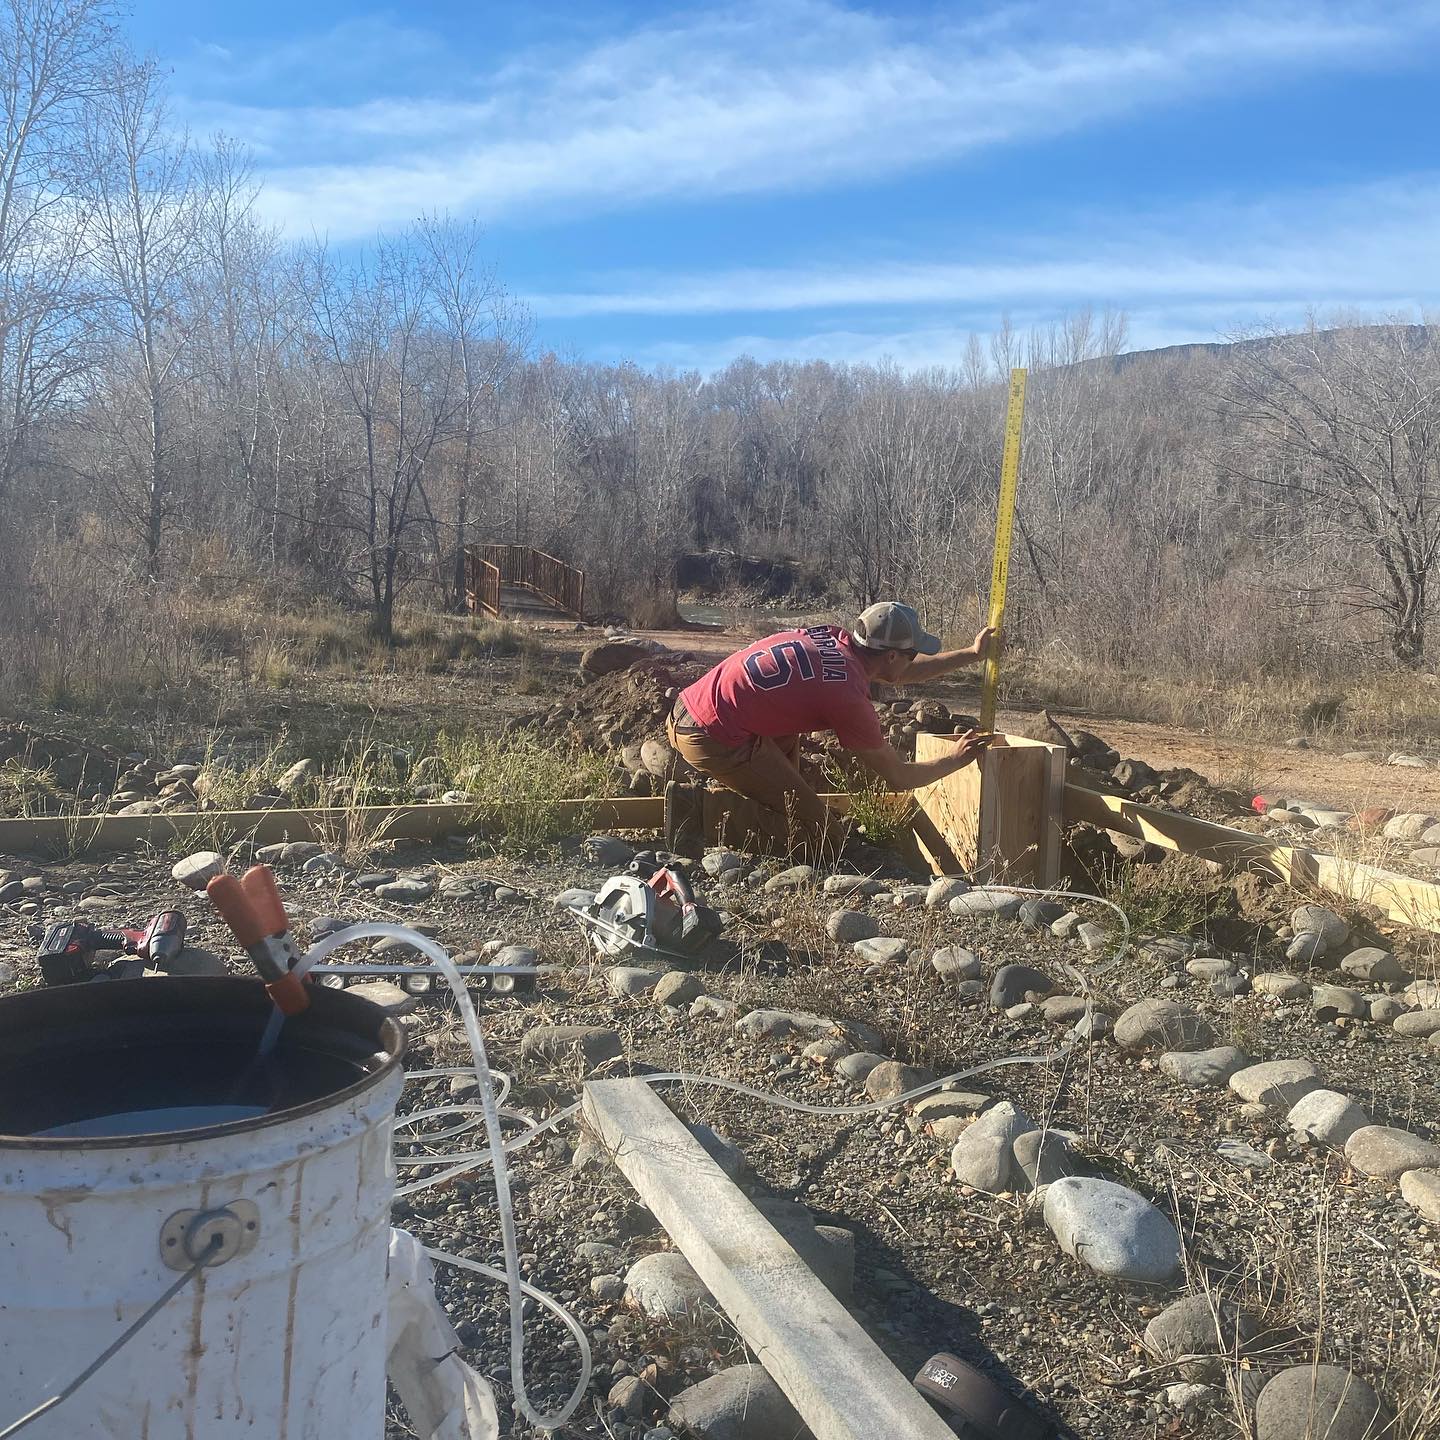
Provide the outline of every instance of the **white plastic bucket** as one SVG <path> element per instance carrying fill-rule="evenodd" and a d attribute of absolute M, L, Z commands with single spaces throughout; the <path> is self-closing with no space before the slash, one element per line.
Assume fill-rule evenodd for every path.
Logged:
<path fill-rule="evenodd" d="M 40 990 L 0 1000 L 0 1428 L 34 1408 L 84 1368 L 184 1272 L 186 1249 L 219 1232 L 231 1257 L 208 1266 L 76 1394 L 25 1431 L 33 1440 L 382 1440 L 385 1412 L 385 1277 L 393 1176 L 391 1145 L 394 1107 L 401 1087 L 402 1032 L 377 1006 L 343 991 L 315 988 L 311 1009 L 286 1023 L 272 1061 L 250 1068 L 271 1005 L 258 981 L 178 977 Z M 75 1136 L 36 1133 L 98 1116 L 156 1112 L 161 1105 L 210 1107 L 247 1102 L 251 1117 L 169 1133 Z"/>

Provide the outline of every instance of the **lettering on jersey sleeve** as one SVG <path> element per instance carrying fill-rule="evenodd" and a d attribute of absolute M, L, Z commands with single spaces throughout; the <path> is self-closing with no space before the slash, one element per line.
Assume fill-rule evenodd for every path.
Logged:
<path fill-rule="evenodd" d="M 812 657 L 802 641 L 792 640 L 777 644 L 747 657 L 743 664 L 747 674 L 756 687 L 763 690 L 771 690 L 786 686 L 797 674 L 804 680 L 814 679 L 815 672 Z"/>
<path fill-rule="evenodd" d="M 844 682 L 849 678 L 848 668 L 836 634 L 824 627 L 811 627 L 806 632 L 819 651 L 822 667 L 822 680 Z"/>

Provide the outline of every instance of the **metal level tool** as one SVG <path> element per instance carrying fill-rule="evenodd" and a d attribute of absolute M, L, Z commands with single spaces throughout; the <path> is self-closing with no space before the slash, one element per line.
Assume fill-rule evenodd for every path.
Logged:
<path fill-rule="evenodd" d="M 1000 656 L 1004 640 L 1003 623 L 1020 456 L 1027 371 L 1022 367 L 1011 371 L 992 566 L 988 623 L 995 630 L 984 667 L 978 728 L 983 732 L 994 732 Z"/>

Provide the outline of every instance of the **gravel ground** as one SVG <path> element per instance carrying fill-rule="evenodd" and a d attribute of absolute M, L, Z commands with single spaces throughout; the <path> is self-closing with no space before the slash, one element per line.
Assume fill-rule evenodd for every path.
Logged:
<path fill-rule="evenodd" d="M 1136 1057 L 1107 1042 L 1071 1049 L 1060 1062 L 999 1068 L 962 1087 L 1016 1103 L 1042 1122 L 1073 1132 L 1084 1169 L 1131 1186 L 1173 1218 L 1186 1244 L 1186 1281 L 1163 1291 L 1106 1280 L 1061 1253 L 1030 1197 L 969 1191 L 950 1172 L 952 1140 L 912 1128 L 902 1111 L 836 1119 L 802 1116 L 703 1087 L 666 1092 L 681 1116 L 706 1122 L 738 1146 L 748 1165 L 741 1182 L 753 1195 L 790 1198 L 857 1237 L 853 1311 L 906 1374 L 939 1349 L 971 1360 L 1073 1433 L 1090 1436 L 1235 1435 L 1249 1411 L 1214 1389 L 1205 1407 L 1179 1412 L 1165 1396 L 1181 1375 L 1147 1356 L 1139 1338 L 1149 1320 L 1178 1295 L 1208 1287 L 1238 1299 L 1264 1328 L 1259 1353 L 1229 1380 L 1249 1393 L 1256 1375 L 1319 1354 L 1364 1376 L 1399 1409 L 1408 1440 L 1427 1434 L 1435 1412 L 1434 1341 L 1440 1330 L 1440 1235 L 1387 1183 L 1361 1178 L 1336 1151 L 1291 1140 L 1283 1109 L 1246 1108 L 1228 1089 L 1190 1091 L 1160 1071 L 1154 1055 Z M 876 1027 L 884 1054 L 943 1074 L 1009 1055 L 1059 1051 L 1067 1027 L 960 1003 L 925 962 L 936 945 L 965 945 L 981 959 L 985 983 L 1001 963 L 1033 964 L 1072 994 L 1068 965 L 1093 972 L 1097 1001 L 1117 1011 L 1142 996 L 1166 993 L 1206 1016 L 1221 1044 L 1237 1044 L 1256 1060 L 1300 1057 L 1382 1122 L 1432 1138 L 1440 1117 L 1436 1050 L 1379 1024 L 1318 1022 L 1308 1000 L 1282 1003 L 1255 993 L 1220 999 L 1200 980 L 1181 985 L 1183 965 L 1143 949 L 1104 974 L 1079 945 L 1011 924 L 804 891 L 774 895 L 742 884 L 709 892 L 732 915 L 721 960 L 699 966 L 707 993 L 753 1008 L 795 1008 Z M 547 898 L 568 885 L 594 886 L 607 874 L 572 844 L 544 863 L 472 858 L 463 848 L 401 846 L 369 859 L 372 868 L 493 880 L 523 893 L 507 904 L 489 896 L 385 905 L 354 885 L 355 870 L 316 876 L 281 870 L 293 916 L 430 921 L 452 955 L 494 940 L 537 947 L 544 962 L 561 965 L 532 996 L 486 997 L 482 1017 L 493 1063 L 516 1077 L 512 1103 L 539 1117 L 579 1097 L 579 1073 L 552 1074 L 519 1056 L 522 1036 L 538 1024 L 598 1024 L 618 1031 L 629 1064 L 723 1076 L 825 1106 L 864 1100 L 864 1091 L 801 1052 L 811 1037 L 753 1043 L 725 1022 L 613 995 L 575 926 L 558 919 Z M 596 1275 L 622 1275 L 637 1258 L 667 1246 L 664 1234 L 613 1169 L 571 1164 L 579 1130 L 569 1123 L 516 1155 L 513 1178 L 526 1277 L 573 1310 L 596 1348 L 592 1390 L 562 1435 L 641 1440 L 664 1421 L 664 1397 L 745 1356 L 725 1322 L 656 1323 L 591 1290 Z M 80 912 L 103 924 L 180 904 L 191 917 L 193 941 L 228 957 L 234 950 L 202 901 L 181 892 L 168 873 L 174 856 L 136 855 L 50 866 L 25 856 L 0 861 L 10 880 L 40 878 L 16 903 L 0 906 L 0 992 L 37 983 L 30 925 Z M 396 1219 L 427 1243 L 494 1263 L 499 1251 L 491 1187 L 469 1175 L 396 1204 Z M 444 1266 L 437 1284 L 469 1360 L 493 1380 L 508 1436 L 532 1433 L 511 1411 L 503 1289 Z M 573 1346 L 558 1323 L 538 1311 L 528 1321 L 527 1368 L 534 1398 L 548 1408 L 563 1399 L 577 1370 Z M 841 904 L 876 916 L 883 934 L 907 939 L 916 964 L 868 964 L 826 938 L 824 918 Z M 424 999 L 409 1018 L 412 1068 L 461 1063 L 466 1055 L 449 1001 Z M 645 1381 L 646 1414 L 622 1417 L 606 1401 L 613 1384 L 627 1374 Z M 1282 968 L 1283 942 L 1258 943 L 1254 933 L 1240 961 L 1253 970 Z M 444 1080 L 406 1090 L 404 1109 L 446 1101 L 451 1087 Z M 1260 1152 L 1246 1168 L 1216 1154 L 1223 1139 L 1243 1140 Z M 588 1241 L 617 1247 L 597 1260 L 578 1249 Z M 411 1433 L 396 1413 L 391 1439 Z"/>

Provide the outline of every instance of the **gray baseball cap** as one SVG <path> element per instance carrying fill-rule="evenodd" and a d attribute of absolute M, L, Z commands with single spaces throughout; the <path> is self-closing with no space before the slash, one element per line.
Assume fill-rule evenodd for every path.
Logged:
<path fill-rule="evenodd" d="M 879 602 L 869 607 L 857 617 L 852 630 L 854 638 L 870 650 L 905 650 L 927 655 L 937 654 L 941 648 L 940 638 L 925 631 L 915 608 L 898 602 Z"/>

